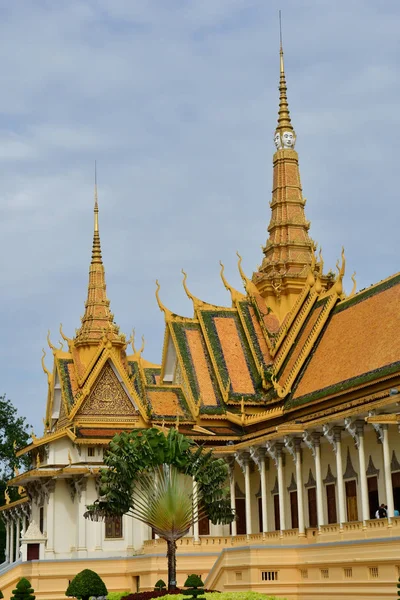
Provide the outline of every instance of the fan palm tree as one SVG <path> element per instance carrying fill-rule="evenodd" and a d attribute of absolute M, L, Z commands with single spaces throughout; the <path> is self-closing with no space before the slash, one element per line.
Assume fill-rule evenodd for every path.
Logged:
<path fill-rule="evenodd" d="M 164 464 L 141 474 L 140 483 L 135 489 L 133 496 L 133 505 L 128 514 L 140 521 L 152 527 L 154 533 L 167 542 L 167 550 L 169 582 L 176 582 L 176 541 L 188 533 L 193 523 L 202 518 L 205 514 L 197 491 L 197 487 L 190 476 L 180 473 L 175 466 Z"/>
<path fill-rule="evenodd" d="M 114 437 L 105 458 L 106 469 L 102 469 L 100 497 L 93 505 L 87 507 L 86 518 L 97 520 L 126 514 L 150 526 L 158 536 L 167 541 L 168 575 L 168 590 L 176 590 L 176 541 L 188 533 L 193 523 L 206 516 L 214 523 L 228 524 L 235 518 L 231 508 L 226 485 L 227 475 L 227 464 L 221 459 L 215 458 L 212 452 L 198 446 L 190 439 L 171 428 L 166 435 L 156 428 L 119 434 Z"/>

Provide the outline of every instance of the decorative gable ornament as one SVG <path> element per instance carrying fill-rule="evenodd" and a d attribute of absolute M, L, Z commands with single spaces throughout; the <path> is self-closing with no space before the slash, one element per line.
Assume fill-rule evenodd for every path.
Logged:
<path fill-rule="evenodd" d="M 25 541 L 42 541 L 47 539 L 47 537 L 40 531 L 39 527 L 36 522 L 32 520 L 29 525 L 24 535 L 23 535 L 21 539 Z"/>

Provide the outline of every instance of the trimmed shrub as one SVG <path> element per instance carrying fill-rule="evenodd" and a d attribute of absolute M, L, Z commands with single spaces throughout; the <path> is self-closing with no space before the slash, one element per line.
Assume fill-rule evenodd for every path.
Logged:
<path fill-rule="evenodd" d="M 157 590 L 161 590 L 166 589 L 166 583 L 161 579 L 159 579 L 156 583 L 154 589 Z"/>
<path fill-rule="evenodd" d="M 98 597 L 101 596 L 107 596 L 108 592 L 104 583 L 98 574 L 89 569 L 85 569 L 76 575 L 67 588 L 65 595 L 70 596 L 84 600 L 88 600 L 92 596 Z"/>
<path fill-rule="evenodd" d="M 25 578 L 21 578 L 19 582 L 17 583 L 16 588 L 12 591 L 12 595 L 10 600 L 35 600 L 35 595 L 33 595 L 34 590 L 31 586 L 31 583 Z"/>
<path fill-rule="evenodd" d="M 195 599 L 198 598 L 204 598 L 204 584 L 199 576 L 195 574 L 190 574 L 186 580 L 184 586 L 188 588 L 188 589 L 184 591 L 184 594 Z"/>

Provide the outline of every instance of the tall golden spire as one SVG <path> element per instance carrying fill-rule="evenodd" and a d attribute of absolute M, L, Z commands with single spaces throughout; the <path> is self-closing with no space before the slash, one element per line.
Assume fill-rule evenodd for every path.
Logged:
<path fill-rule="evenodd" d="M 274 136 L 276 151 L 273 157 L 273 186 L 271 206 L 271 218 L 268 228 L 269 235 L 266 245 L 262 248 L 264 255 L 262 263 L 258 270 L 253 276 L 253 280 L 261 294 L 274 311 L 282 317 L 291 308 L 306 282 L 308 273 L 313 260 L 315 246 L 308 234 L 309 224 L 304 214 L 305 199 L 303 198 L 298 161 L 298 155 L 295 150 L 296 136 L 289 113 L 282 41 L 282 36 L 280 32 L 280 68 L 278 121 Z"/>
<path fill-rule="evenodd" d="M 107 297 L 106 292 L 105 273 L 102 259 L 99 229 L 99 217 L 97 182 L 97 170 L 95 164 L 94 207 L 94 228 L 92 250 L 92 257 L 89 270 L 89 278 L 87 299 L 85 303 L 85 312 L 82 318 L 82 326 L 76 331 L 75 342 L 75 346 L 98 344 L 101 339 L 106 336 L 110 342 L 124 343 L 123 337 L 119 333 L 119 329 L 113 320 L 113 316 L 110 310 L 110 303 Z"/>

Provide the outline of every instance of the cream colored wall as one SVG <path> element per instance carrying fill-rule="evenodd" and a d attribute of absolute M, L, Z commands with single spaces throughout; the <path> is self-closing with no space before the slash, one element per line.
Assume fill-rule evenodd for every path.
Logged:
<path fill-rule="evenodd" d="M 224 591 L 241 591 L 250 590 L 292 600 L 314 600 L 319 597 L 328 600 L 352 600 L 356 598 L 372 597 L 382 600 L 396 597 L 399 562 L 398 557 L 398 536 L 379 539 L 347 540 L 345 544 L 339 542 L 321 543 L 322 536 L 306 539 L 303 543 L 289 546 L 282 543 L 257 545 L 251 542 L 244 548 L 242 541 L 237 548 L 228 545 L 223 553 L 208 545 L 193 547 L 191 553 L 187 552 L 185 544 L 178 548 L 177 561 L 178 585 L 182 585 L 188 574 L 194 572 L 205 578 L 207 587 Z M 0 586 L 6 598 L 10 597 L 12 589 L 21 577 L 27 577 L 34 587 L 37 600 L 62 600 L 70 578 L 84 568 L 89 568 L 100 574 L 110 591 L 136 590 L 138 578 L 142 589 L 151 589 L 160 577 L 166 580 L 167 564 L 164 545 L 155 544 L 151 552 L 143 556 L 79 561 L 74 559 L 66 560 L 37 561 L 22 563 L 0 576 Z M 262 581 L 262 571 L 278 572 L 278 581 Z M 351 578 L 346 578 L 344 569 L 352 569 Z M 322 578 L 323 569 L 328 569 L 328 579 Z M 378 569 L 377 577 L 372 576 L 371 569 Z M 398 522 L 394 528 L 400 527 Z"/>

